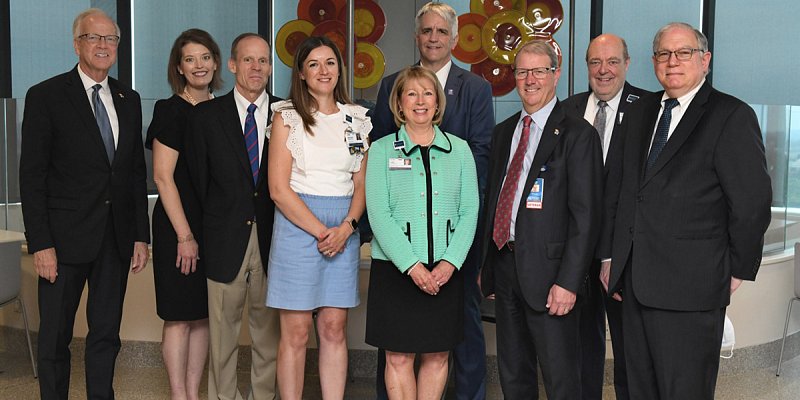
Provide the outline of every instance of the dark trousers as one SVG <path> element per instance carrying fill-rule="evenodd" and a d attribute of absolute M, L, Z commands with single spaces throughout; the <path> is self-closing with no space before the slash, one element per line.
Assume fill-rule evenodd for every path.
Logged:
<path fill-rule="evenodd" d="M 114 399 L 114 393 L 112 385 L 116 358 L 120 348 L 119 332 L 130 261 L 121 259 L 113 232 L 112 222 L 109 222 L 104 236 L 104 240 L 97 258 L 92 262 L 77 264 L 58 263 L 58 276 L 53 284 L 40 277 L 38 284 L 38 295 L 40 319 L 38 342 L 38 368 L 41 400 L 68 399 L 71 354 L 68 347 L 72 339 L 74 321 L 84 287 L 88 283 L 86 314 L 89 330 L 86 340 L 85 361 L 87 399 Z"/>
<path fill-rule="evenodd" d="M 574 400 L 580 398 L 581 380 L 579 361 L 579 351 L 578 324 L 580 309 L 576 309 L 564 316 L 551 316 L 546 312 L 539 312 L 530 307 L 524 299 L 517 276 L 514 254 L 505 248 L 498 253 L 495 269 L 496 314 L 498 363 L 501 387 L 505 398 L 517 400 L 538 399 L 537 359 L 542 373 L 547 398 L 551 400 Z"/>
<path fill-rule="evenodd" d="M 652 308 L 639 303 L 632 284 L 631 274 L 636 273 L 628 263 L 624 273 L 623 304 L 623 322 L 625 334 L 625 349 L 630 395 L 633 399 L 668 400 L 688 399 L 697 400 L 713 400 L 719 365 L 720 348 L 724 326 L 725 308 L 692 312 L 667 310 Z"/>
<path fill-rule="evenodd" d="M 486 374 L 486 360 L 485 341 L 480 311 L 480 305 L 482 298 L 477 282 L 479 270 L 478 262 L 479 256 L 478 246 L 473 245 L 460 271 L 464 276 L 464 339 L 453 351 L 454 365 L 450 367 L 454 369 L 456 400 L 484 400 L 486 396 L 485 378 Z M 376 390 L 377 398 L 381 400 L 387 400 L 388 396 L 385 385 L 385 352 L 379 348 L 376 376 Z"/>
<path fill-rule="evenodd" d="M 624 351 L 624 342 L 622 322 L 622 304 L 607 296 L 599 280 L 600 266 L 599 260 L 595 260 L 591 265 L 588 280 L 588 292 L 586 304 L 582 307 L 580 321 L 582 396 L 582 400 L 601 400 L 605 370 L 606 340 L 605 322 L 607 317 L 610 332 L 614 357 L 614 381 L 616 400 L 629 400 Z"/>

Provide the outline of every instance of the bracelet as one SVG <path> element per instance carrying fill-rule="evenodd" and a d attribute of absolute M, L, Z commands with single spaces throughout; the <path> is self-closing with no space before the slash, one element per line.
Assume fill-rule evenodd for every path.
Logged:
<path fill-rule="evenodd" d="M 194 241 L 194 237 L 192 233 L 190 233 L 185 236 L 177 236 L 177 243 L 184 243 Z"/>
<path fill-rule="evenodd" d="M 414 268 L 418 265 L 420 264 L 418 262 L 416 263 L 406 271 L 406 275 L 409 275 L 410 277 L 410 274 Z"/>

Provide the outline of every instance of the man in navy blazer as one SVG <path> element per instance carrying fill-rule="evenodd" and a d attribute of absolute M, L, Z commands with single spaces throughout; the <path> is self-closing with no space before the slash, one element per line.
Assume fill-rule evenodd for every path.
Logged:
<path fill-rule="evenodd" d="M 256 33 L 243 33 L 233 40 L 228 68 L 235 76 L 235 88 L 226 95 L 198 104 L 190 114 L 186 150 L 190 175 L 201 202 L 204 223 L 203 242 L 199 244 L 205 260 L 208 288 L 210 348 L 208 383 L 209 399 L 242 399 L 237 386 L 238 343 L 243 309 L 247 307 L 252 348 L 251 389 L 247 399 L 276 399 L 277 348 L 279 337 L 279 319 L 277 310 L 266 307 L 266 276 L 274 213 L 274 204 L 269 195 L 267 184 L 268 142 L 265 133 L 271 119 L 270 104 L 280 100 L 265 90 L 271 70 L 269 45 L 265 39 Z M 253 115 L 257 130 L 257 144 L 260 156 L 254 160 L 249 160 L 244 133 L 245 122 L 250 105 L 256 105 Z M 251 163 L 257 163 L 255 177 Z"/>
<path fill-rule="evenodd" d="M 486 204 L 486 231 L 482 241 L 484 260 L 481 272 L 481 288 L 485 296 L 496 294 L 497 350 L 500 381 L 505 399 L 538 399 L 537 363 L 541 369 L 548 399 L 576 400 L 580 398 L 580 357 L 578 331 L 579 306 L 584 297 L 587 274 L 595 248 L 602 207 L 602 153 L 597 133 L 584 119 L 566 114 L 555 94 L 561 71 L 554 49 L 544 41 L 530 41 L 521 47 L 516 56 L 514 74 L 523 109 L 497 125 L 494 131 Z"/>
<path fill-rule="evenodd" d="M 606 234 L 614 240 L 600 248 L 602 258 L 610 258 L 610 276 L 602 276 L 610 293 L 622 296 L 625 349 L 630 397 L 634 399 L 714 399 L 726 307 L 742 280 L 754 280 L 761 262 L 764 234 L 771 220 L 771 188 L 759 124 L 753 109 L 739 99 L 715 90 L 706 79 L 711 59 L 707 40 L 702 32 L 685 23 L 671 23 L 657 31 L 653 43 L 653 62 L 655 74 L 664 90 L 643 97 L 630 107 L 623 123 L 627 133 L 617 202 L 607 202 L 606 212 L 612 214 L 613 228 Z"/>
<path fill-rule="evenodd" d="M 608 177 L 611 166 L 621 164 L 623 152 L 624 134 L 621 124 L 629 105 L 648 92 L 626 83 L 626 73 L 630 64 L 630 59 L 626 42 L 614 34 L 602 34 L 592 40 L 587 48 L 586 59 L 590 91 L 573 95 L 562 102 L 565 113 L 584 119 L 595 126 L 600 138 L 604 156 L 604 185 L 617 185 L 619 182 L 609 182 Z M 621 317 L 622 307 L 620 302 L 605 295 L 600 280 L 601 259 L 596 258 L 590 267 L 587 300 L 581 311 L 580 323 L 582 384 L 582 400 L 601 400 L 605 370 L 606 338 L 606 319 L 607 315 L 614 356 L 614 383 L 617 400 L 629 400 L 624 359 L 622 321 Z"/>
<path fill-rule="evenodd" d="M 79 60 L 78 65 L 70 71 L 33 86 L 27 93 L 23 122 L 19 179 L 23 213 L 29 252 L 33 254 L 35 270 L 39 276 L 38 287 L 40 322 L 38 342 L 38 365 L 41 399 L 68 399 L 70 373 L 70 352 L 68 347 L 72 337 L 75 315 L 88 280 L 88 300 L 86 310 L 89 331 L 86 338 L 85 363 L 87 399 L 112 399 L 115 361 L 121 346 L 119 332 L 129 270 L 139 272 L 146 266 L 148 255 L 149 229 L 146 190 L 146 171 L 142 137 L 141 104 L 139 95 L 107 75 L 115 62 L 120 38 L 119 27 L 101 10 L 94 8 L 78 14 L 73 25 L 73 45 Z"/>
<path fill-rule="evenodd" d="M 440 127 L 442 131 L 455 135 L 466 140 L 470 147 L 476 164 L 481 204 L 478 230 L 475 237 L 480 236 L 484 196 L 486 185 L 491 138 L 494 121 L 491 88 L 488 82 L 474 74 L 459 67 L 452 62 L 451 53 L 457 42 L 457 19 L 455 11 L 448 4 L 431 2 L 423 6 L 418 12 L 415 19 L 416 42 L 420 55 L 420 65 L 434 71 L 443 87 L 446 99 L 446 107 Z M 478 274 L 479 246 L 474 244 L 461 270 L 464 277 L 465 300 L 464 341 L 454 350 L 456 398 L 466 400 L 485 398 L 485 345 L 480 312 L 481 295 L 477 283 Z M 372 116 L 373 129 L 369 138 L 373 141 L 398 130 L 389 107 L 391 90 L 397 76 L 397 72 L 384 78 L 381 83 L 374 112 Z M 379 350 L 379 361 L 376 382 L 379 399 L 387 399 L 383 376 L 385 361 L 383 352 Z"/>

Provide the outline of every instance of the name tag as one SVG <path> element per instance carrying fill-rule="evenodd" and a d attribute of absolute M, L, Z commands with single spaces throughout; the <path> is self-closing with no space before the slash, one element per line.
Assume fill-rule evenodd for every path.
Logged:
<path fill-rule="evenodd" d="M 407 158 L 389 158 L 389 170 L 410 170 L 412 166 L 411 163 L 411 159 Z"/>
<path fill-rule="evenodd" d="M 543 204 L 544 178 L 537 178 L 533 186 L 531 191 L 528 195 L 526 201 L 526 208 L 531 209 L 543 209 Z"/>

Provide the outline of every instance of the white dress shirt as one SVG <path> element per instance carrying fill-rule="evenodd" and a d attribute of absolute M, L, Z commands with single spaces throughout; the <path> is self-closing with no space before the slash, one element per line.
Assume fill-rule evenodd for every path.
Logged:
<path fill-rule="evenodd" d="M 254 103 L 257 107 L 254 113 L 258 134 L 257 136 L 259 149 L 258 153 L 259 159 L 259 168 L 265 142 L 265 134 L 267 126 L 272 122 L 268 121 L 269 109 L 269 97 L 265 90 L 259 96 Z M 235 87 L 234 92 L 234 97 L 239 116 L 241 129 L 240 133 L 244 136 L 244 125 L 247 114 L 247 109 L 251 103 L 243 96 L 242 96 Z"/>
<path fill-rule="evenodd" d="M 616 116 L 619 109 L 619 105 L 621 100 L 622 90 L 620 90 L 614 97 L 607 101 L 606 110 L 605 132 L 603 132 L 602 151 L 604 164 L 606 159 L 616 121 Z M 584 119 L 594 126 L 594 122 L 598 108 L 597 104 L 600 99 L 597 98 L 593 92 L 588 97 L 586 109 L 584 115 Z"/>
<path fill-rule="evenodd" d="M 679 103 L 671 110 L 672 116 L 668 133 L 667 140 L 669 139 L 685 113 L 693 99 L 702 86 L 705 82 L 704 78 L 697 86 L 687 93 L 677 99 Z M 664 101 L 670 97 L 665 92 L 662 97 L 661 104 L 661 108 L 657 117 L 656 121 L 660 120 L 662 114 L 664 109 Z M 650 146 L 651 148 L 658 124 L 657 122 L 651 136 Z"/>

